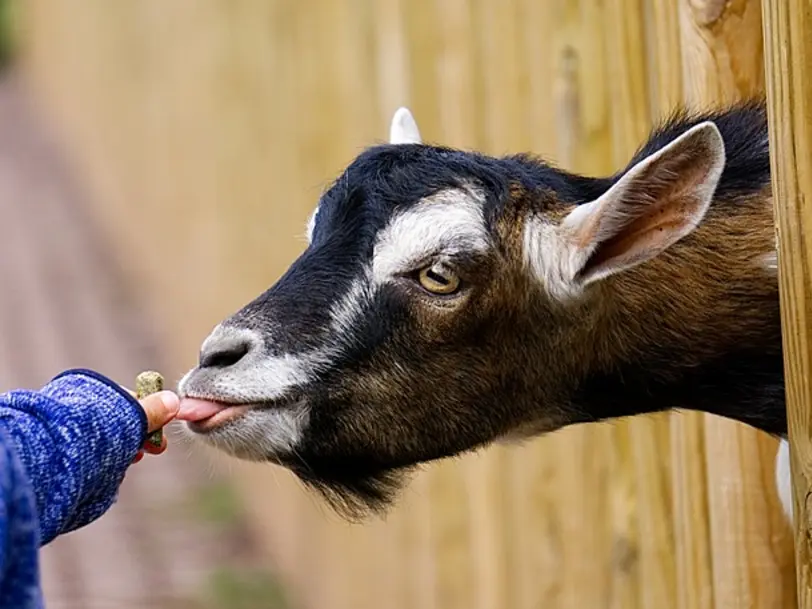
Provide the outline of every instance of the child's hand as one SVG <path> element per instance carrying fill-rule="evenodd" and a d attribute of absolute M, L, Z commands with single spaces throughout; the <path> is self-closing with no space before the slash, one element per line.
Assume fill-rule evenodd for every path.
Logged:
<path fill-rule="evenodd" d="M 150 395 L 139 401 L 146 414 L 148 422 L 148 434 L 163 427 L 173 420 L 177 414 L 179 409 L 179 399 L 177 395 L 170 391 L 163 391 Z M 161 454 L 166 450 L 167 444 L 166 436 L 164 436 L 161 447 L 157 447 L 147 441 L 144 446 L 138 453 L 133 463 L 139 462 L 143 457 L 146 452 L 153 454 Z M 135 398 L 135 393 L 131 391 L 130 392 Z"/>

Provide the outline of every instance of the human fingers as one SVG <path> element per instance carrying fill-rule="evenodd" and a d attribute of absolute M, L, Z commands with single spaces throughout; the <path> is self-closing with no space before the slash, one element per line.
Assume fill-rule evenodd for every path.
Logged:
<path fill-rule="evenodd" d="M 179 397 L 173 392 L 167 390 L 146 396 L 139 401 L 146 414 L 148 422 L 148 434 L 164 427 L 176 417 L 179 409 Z"/>

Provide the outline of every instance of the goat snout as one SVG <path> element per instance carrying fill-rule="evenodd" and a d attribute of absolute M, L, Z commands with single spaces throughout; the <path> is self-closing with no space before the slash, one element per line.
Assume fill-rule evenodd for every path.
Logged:
<path fill-rule="evenodd" d="M 310 380 L 310 374 L 320 361 L 317 353 L 287 354 L 270 354 L 262 337 L 258 331 L 229 323 L 218 325 L 205 340 L 200 348 L 198 365 L 184 376 L 177 387 L 182 398 L 193 398 L 231 405 L 277 405 L 287 400 Z"/>

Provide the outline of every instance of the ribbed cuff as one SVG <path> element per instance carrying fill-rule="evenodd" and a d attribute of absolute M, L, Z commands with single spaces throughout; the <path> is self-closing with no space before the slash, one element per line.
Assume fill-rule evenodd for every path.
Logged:
<path fill-rule="evenodd" d="M 129 393 L 119 384 L 105 376 L 93 370 L 78 368 L 66 370 L 56 376 L 52 379 L 51 383 L 55 383 L 59 380 L 68 377 L 82 376 L 97 381 L 124 398 L 129 405 L 133 407 L 141 423 L 141 437 L 138 445 L 141 446 L 146 440 L 148 433 L 148 421 L 146 413 L 136 398 Z"/>

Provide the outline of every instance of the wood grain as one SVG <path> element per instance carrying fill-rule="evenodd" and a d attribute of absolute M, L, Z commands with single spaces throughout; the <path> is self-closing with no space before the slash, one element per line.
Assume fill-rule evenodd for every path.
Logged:
<path fill-rule="evenodd" d="M 803 609 L 812 609 L 812 549 L 810 545 L 812 525 L 812 435 L 812 338 L 808 333 L 812 320 L 812 173 L 812 77 L 812 8 L 806 0 L 764 0 L 763 12 L 766 53 L 768 105 L 770 126 L 771 162 L 777 232 L 781 305 L 793 495 L 798 606 Z"/>
<path fill-rule="evenodd" d="M 737 606 L 784 607 L 792 603 L 794 595 L 790 568 L 785 558 L 789 551 L 786 528 L 775 508 L 776 493 L 774 484 L 762 486 L 764 471 L 771 471 L 777 444 L 775 439 L 742 424 L 713 415 L 704 415 L 704 448 L 708 526 L 711 566 L 713 607 Z M 764 91 L 763 49 L 760 2 L 756 0 L 734 0 L 727 2 L 684 0 L 679 7 L 680 19 L 685 101 L 693 108 L 713 107 L 758 95 Z M 704 579 L 708 566 L 704 560 L 691 568 Z M 690 589 L 691 595 L 703 595 L 707 591 L 699 586 Z M 697 523 L 690 528 L 700 531 L 704 525 Z M 688 492 L 696 492 L 696 479 Z"/>

